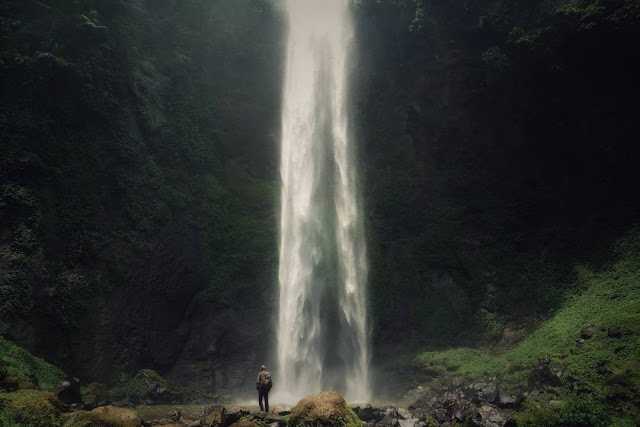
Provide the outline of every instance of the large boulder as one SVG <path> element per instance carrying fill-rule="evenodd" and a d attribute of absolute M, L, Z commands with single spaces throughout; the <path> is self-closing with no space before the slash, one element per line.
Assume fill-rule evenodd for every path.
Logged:
<path fill-rule="evenodd" d="M 143 424 L 141 419 L 136 412 L 130 409 L 111 406 L 103 406 L 90 411 L 83 411 L 75 412 L 67 416 L 63 427 L 139 427 Z"/>
<path fill-rule="evenodd" d="M 528 382 L 529 388 L 534 389 L 549 387 L 557 387 L 563 384 L 560 376 L 552 367 L 551 359 L 547 357 L 540 359 L 529 375 Z"/>
<path fill-rule="evenodd" d="M 335 392 L 323 392 L 316 395 L 308 396 L 299 401 L 291 411 L 289 422 L 290 426 L 330 426 L 361 427 L 362 423 L 356 414 L 347 406 L 346 402 L 342 396 Z"/>

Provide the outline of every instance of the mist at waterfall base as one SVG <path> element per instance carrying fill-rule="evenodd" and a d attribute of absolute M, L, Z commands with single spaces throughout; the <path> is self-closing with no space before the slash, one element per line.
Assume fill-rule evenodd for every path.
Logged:
<path fill-rule="evenodd" d="M 354 145 L 350 133 L 348 102 L 348 62 L 353 41 L 353 27 L 347 0 L 288 0 L 285 4 L 288 27 L 286 62 L 282 105 L 280 234 L 279 301 L 277 344 L 278 363 L 275 370 L 273 401 L 292 404 L 303 396 L 325 390 L 339 390 L 349 401 L 365 401 L 369 399 L 369 335 L 366 302 L 367 263 L 363 227 L 357 189 L 357 174 L 354 168 Z"/>

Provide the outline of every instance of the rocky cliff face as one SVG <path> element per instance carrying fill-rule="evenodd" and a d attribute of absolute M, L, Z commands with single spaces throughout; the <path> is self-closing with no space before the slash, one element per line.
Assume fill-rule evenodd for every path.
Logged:
<path fill-rule="evenodd" d="M 639 57 L 631 44 L 640 26 L 638 7 L 629 1 L 567 2 L 476 1 L 454 3 L 434 0 L 413 2 L 362 2 L 358 8 L 359 62 L 354 83 L 357 89 L 355 102 L 368 199 L 371 252 L 372 302 L 377 343 L 393 352 L 410 342 L 439 346 L 457 343 L 499 342 L 506 331 L 527 327 L 527 321 L 545 318 L 562 299 L 574 277 L 573 266 L 577 261 L 600 265 L 607 260 L 606 247 L 638 219 L 638 204 L 629 187 L 639 178 L 632 160 L 639 153 L 632 140 L 637 130 L 632 110 L 639 91 L 633 77 L 640 66 Z"/>
<path fill-rule="evenodd" d="M 166 373 L 187 366 L 198 368 L 186 379 L 199 375 L 202 361 L 208 389 L 221 393 L 243 381 L 219 379 L 248 356 L 253 366 L 264 361 L 271 330 L 263 326 L 271 321 L 275 260 L 276 145 L 278 132 L 281 41 L 279 17 L 269 2 L 143 2 L 48 1 L 5 2 L 0 8 L 2 33 L 0 124 L 2 129 L 0 258 L 1 332 L 85 379 L 110 380 L 149 366 Z"/>
<path fill-rule="evenodd" d="M 97 1 L 27 0 L 0 4 L 0 67 L 3 76 L 0 103 L 1 156 L 0 161 L 0 332 L 81 377 L 106 381 L 150 367 L 173 379 L 209 392 L 224 393 L 252 385 L 254 367 L 269 357 L 274 312 L 277 254 L 277 149 L 282 56 L 282 19 L 270 1 Z M 531 325 L 555 310 L 572 283 L 577 260 L 597 267 L 608 260 L 607 245 L 637 221 L 639 204 L 631 185 L 638 181 L 635 104 L 640 91 L 634 80 L 640 69 L 635 41 L 639 32 L 640 13 L 635 1 L 400 1 L 354 2 L 359 54 L 354 66 L 353 120 L 358 141 L 366 198 L 375 353 L 382 360 L 411 346 L 444 346 L 454 343 L 513 343 Z"/>

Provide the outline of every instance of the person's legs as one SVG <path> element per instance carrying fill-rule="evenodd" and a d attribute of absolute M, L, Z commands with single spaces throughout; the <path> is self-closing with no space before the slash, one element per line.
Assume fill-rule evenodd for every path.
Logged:
<path fill-rule="evenodd" d="M 260 387 L 258 390 L 258 397 L 260 409 L 262 411 L 264 411 L 263 402 L 264 393 L 262 389 Z"/>
<path fill-rule="evenodd" d="M 264 399 L 265 411 L 268 412 L 269 412 L 269 408 L 268 395 L 269 391 L 267 390 L 265 390 L 264 393 Z"/>

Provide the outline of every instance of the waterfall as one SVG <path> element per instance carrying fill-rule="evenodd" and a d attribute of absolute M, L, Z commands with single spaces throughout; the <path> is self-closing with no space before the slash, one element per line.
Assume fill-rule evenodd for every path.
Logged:
<path fill-rule="evenodd" d="M 348 0 L 285 0 L 288 30 L 285 78 L 283 93 L 281 152 L 281 192 L 279 273 L 278 362 L 275 397 L 284 402 L 293 402 L 307 394 L 330 389 L 341 391 L 349 401 L 366 401 L 369 396 L 369 347 L 366 302 L 367 261 L 361 209 L 358 202 L 355 152 L 349 129 L 347 66 L 353 41 L 353 31 Z"/>

